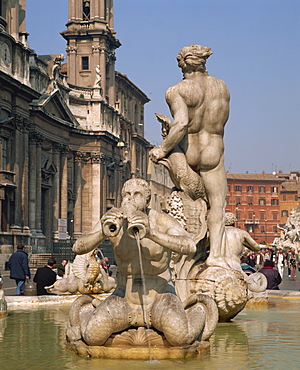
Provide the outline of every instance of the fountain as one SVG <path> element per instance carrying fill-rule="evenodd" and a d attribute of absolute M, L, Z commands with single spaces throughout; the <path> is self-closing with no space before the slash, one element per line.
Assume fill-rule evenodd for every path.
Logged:
<path fill-rule="evenodd" d="M 177 58 L 185 79 L 167 91 L 167 98 L 174 120 L 160 114 L 156 116 L 162 124 L 164 142 L 150 153 L 152 161 L 167 166 L 176 188 L 165 202 L 164 212 L 147 210 L 151 192 L 148 185 L 143 179 L 131 179 L 123 185 L 121 207 L 109 210 L 100 220 L 92 232 L 78 239 L 72 248 L 77 255 L 73 275 L 47 289 L 67 294 L 71 291 L 84 294 L 75 299 L 71 305 L 61 303 L 56 305 L 50 300 L 42 307 L 31 306 L 28 311 L 25 304 L 10 308 L 10 313 L 0 319 L 1 369 L 18 368 L 21 362 L 27 368 L 46 368 L 55 361 L 58 367 L 66 369 L 81 368 L 153 368 L 166 369 L 233 368 L 263 368 L 267 363 L 270 368 L 293 367 L 298 361 L 300 324 L 298 316 L 300 301 L 292 298 L 287 301 L 272 295 L 266 304 L 245 306 L 254 293 L 263 293 L 265 282 L 257 275 L 247 279 L 237 264 L 237 258 L 244 243 L 240 235 L 232 239 L 229 235 L 239 233 L 236 229 L 226 230 L 224 219 L 226 180 L 223 162 L 223 129 L 228 117 L 229 94 L 224 83 L 208 75 L 205 69 L 206 59 L 212 54 L 209 47 L 194 45 L 181 49 Z M 119 270 L 116 290 L 103 301 L 94 294 L 100 271 L 94 268 L 95 248 L 106 238 L 110 238 Z M 76 263 L 84 267 L 85 274 L 77 273 Z M 209 209 L 207 222 L 205 215 Z"/>
<path fill-rule="evenodd" d="M 166 97 L 173 119 L 160 114 L 155 114 L 162 125 L 163 142 L 149 152 L 151 160 L 166 167 L 175 185 L 174 191 L 166 202 L 165 213 L 147 209 L 150 197 L 150 190 L 147 182 L 141 179 L 130 179 L 123 186 L 121 208 L 113 208 L 105 214 L 90 233 L 81 237 L 73 246 L 73 251 L 81 256 L 89 253 L 106 238 L 110 240 L 118 267 L 118 282 L 114 293 L 102 302 L 91 295 L 84 295 L 76 299 L 70 309 L 70 326 L 67 330 L 67 338 L 69 345 L 76 353 L 93 357 L 156 358 L 187 357 L 200 352 L 209 347 L 209 339 L 216 327 L 218 321 L 229 321 L 245 307 L 249 297 L 250 287 L 263 285 L 263 279 L 246 277 L 239 266 L 238 257 L 244 244 L 254 251 L 259 248 L 246 232 L 233 228 L 225 230 L 225 210 L 227 187 L 224 163 L 224 148 L 223 139 L 224 129 L 229 113 L 229 93 L 224 82 L 207 74 L 206 61 L 212 53 L 210 47 L 192 45 L 181 49 L 177 57 L 178 63 L 184 74 L 184 79 L 167 90 Z"/>

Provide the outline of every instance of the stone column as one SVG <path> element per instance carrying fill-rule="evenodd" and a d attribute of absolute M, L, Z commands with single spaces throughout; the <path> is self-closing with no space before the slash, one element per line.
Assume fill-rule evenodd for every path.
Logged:
<path fill-rule="evenodd" d="M 101 162 L 103 158 L 103 153 L 98 152 L 100 153 L 92 153 L 91 162 L 92 160 L 92 202 L 91 207 L 92 205 L 92 225 L 94 226 L 98 221 L 100 217 L 101 211 L 100 207 L 101 205 L 101 181 L 100 183 L 101 175 Z"/>
<path fill-rule="evenodd" d="M 136 145 L 135 141 L 132 141 L 131 150 L 131 159 L 132 167 L 131 169 L 132 173 L 132 177 L 135 177 L 136 169 Z"/>
<path fill-rule="evenodd" d="M 115 104 L 115 64 L 116 58 L 114 52 L 110 57 L 109 77 L 109 92 L 108 90 L 109 98 L 109 102 L 111 106 L 114 106 Z"/>
<path fill-rule="evenodd" d="M 36 219 L 35 228 L 37 231 L 37 233 L 42 234 L 41 225 L 41 208 L 42 198 L 41 200 L 42 192 L 42 188 L 41 190 L 42 184 L 42 178 L 41 157 L 41 151 L 42 137 L 39 137 L 39 140 L 37 141 L 36 154 Z"/>
<path fill-rule="evenodd" d="M 31 133 L 30 135 L 29 150 L 29 226 L 33 235 L 36 231 L 36 189 L 37 191 L 36 184 L 36 169 L 37 165 L 36 158 L 36 138 L 35 133 Z"/>
<path fill-rule="evenodd" d="M 106 6 L 106 1 L 101 1 L 100 4 L 100 18 L 105 20 L 106 18 L 106 9 L 105 4 Z"/>
<path fill-rule="evenodd" d="M 19 32 L 26 32 L 26 0 L 19 0 Z"/>
<path fill-rule="evenodd" d="M 22 170 L 22 183 L 21 187 L 22 191 L 22 213 L 23 231 L 25 227 L 27 231 L 29 227 L 29 163 L 30 159 L 29 146 L 29 129 L 32 122 L 28 120 L 24 120 L 24 129 L 22 135 L 23 139 L 22 154 L 24 158 Z"/>
<path fill-rule="evenodd" d="M 11 0 L 10 19 L 10 32 L 13 37 L 17 40 L 19 40 L 19 1 L 17 0 Z"/>
<path fill-rule="evenodd" d="M 76 61 L 77 55 L 77 47 L 71 43 L 68 46 L 66 49 L 68 57 L 68 82 L 71 84 L 76 85 L 77 83 L 76 77 L 77 75 L 77 65 Z M 80 59 L 78 62 L 81 63 Z"/>
<path fill-rule="evenodd" d="M 113 0 L 110 0 L 109 3 L 110 3 L 109 6 L 109 28 L 113 30 L 114 28 L 114 9 Z"/>
<path fill-rule="evenodd" d="M 76 16 L 75 18 L 75 0 L 69 0 L 68 7 L 68 21 L 70 22 L 71 20 L 75 20 Z"/>
<path fill-rule="evenodd" d="M 57 234 L 58 230 L 58 220 L 60 217 L 60 144 L 59 146 L 58 144 L 53 146 L 53 162 L 55 165 L 57 169 L 57 171 L 53 177 L 52 191 L 53 207 L 53 214 L 52 229 L 52 233 L 54 237 Z"/>
<path fill-rule="evenodd" d="M 22 220 L 21 208 L 22 200 L 22 171 L 24 158 L 24 154 L 22 149 L 23 145 L 22 140 L 22 135 L 21 131 L 23 126 L 23 120 L 21 116 L 16 119 L 17 130 L 15 132 L 15 145 L 14 147 L 15 151 L 14 155 L 15 161 L 13 170 L 16 174 L 15 179 L 16 185 L 15 198 L 15 202 L 14 207 L 15 205 L 14 213 L 15 215 L 14 220 L 14 224 L 21 228 Z"/>
<path fill-rule="evenodd" d="M 82 234 L 82 167 L 83 153 L 81 152 L 76 152 L 75 155 L 75 191 L 76 197 L 74 209 L 74 239 L 77 240 Z"/>
<path fill-rule="evenodd" d="M 68 161 L 67 157 L 68 149 L 65 145 L 62 149 L 61 154 L 61 188 L 60 190 L 61 198 L 60 217 L 63 219 L 67 219 L 68 207 Z"/>

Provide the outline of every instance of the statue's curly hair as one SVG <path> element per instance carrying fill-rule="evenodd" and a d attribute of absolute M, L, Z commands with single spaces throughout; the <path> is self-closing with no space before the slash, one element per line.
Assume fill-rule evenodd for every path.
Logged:
<path fill-rule="evenodd" d="M 196 69 L 201 63 L 202 65 L 202 59 L 206 59 L 211 55 L 213 54 L 210 47 L 204 47 L 200 45 L 190 45 L 192 46 L 187 46 L 182 48 L 179 52 L 176 58 L 178 62 L 178 66 L 184 71 L 187 65 L 191 65 L 195 67 Z M 186 63 L 187 58 L 192 56 L 194 58 L 187 63 L 187 61 Z"/>
<path fill-rule="evenodd" d="M 234 214 L 230 212 L 226 212 L 225 215 L 225 226 L 233 226 L 237 220 L 235 215 Z"/>
<path fill-rule="evenodd" d="M 122 197 L 124 197 L 126 187 L 130 187 L 134 183 L 142 187 L 145 191 L 146 195 L 146 199 L 147 205 L 149 204 L 151 197 L 151 191 L 149 185 L 146 180 L 140 178 L 136 178 L 134 179 L 130 179 L 125 182 L 122 189 Z"/>

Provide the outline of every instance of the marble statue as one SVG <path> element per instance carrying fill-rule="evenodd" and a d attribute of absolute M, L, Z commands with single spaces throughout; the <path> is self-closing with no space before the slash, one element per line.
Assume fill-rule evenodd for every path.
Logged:
<path fill-rule="evenodd" d="M 191 294 L 206 294 L 213 298 L 218 306 L 220 321 L 228 321 L 243 309 L 249 298 L 248 279 L 241 270 L 239 256 L 244 245 L 251 249 L 257 250 L 258 246 L 244 231 L 229 227 L 225 228 L 225 212 L 227 185 L 224 163 L 224 145 L 223 140 L 224 130 L 229 114 L 229 103 L 230 95 L 226 86 L 222 80 L 209 76 L 206 70 L 206 61 L 212 53 L 211 48 L 198 45 L 192 45 L 181 49 L 177 57 L 178 63 L 183 73 L 183 80 L 168 89 L 166 93 L 166 98 L 173 120 L 161 114 L 155 114 L 162 127 L 162 143 L 150 151 L 150 157 L 153 162 L 164 165 L 168 170 L 176 189 L 165 203 L 164 210 L 170 215 L 178 219 L 196 243 L 196 252 L 187 256 L 173 253 L 171 262 L 172 274 L 176 291 L 182 302 Z M 257 287 L 258 278 L 252 283 Z"/>
<path fill-rule="evenodd" d="M 94 294 L 106 292 L 110 292 L 116 287 L 115 279 L 109 276 L 96 259 L 97 251 L 97 248 L 85 254 L 76 256 L 73 263 L 68 262 L 66 266 L 66 271 L 62 279 L 58 279 L 54 284 L 46 288 L 47 291 L 52 294 L 62 295 L 71 294 Z"/>
<path fill-rule="evenodd" d="M 294 248 L 300 257 L 300 206 L 296 209 L 291 210 L 290 215 L 288 218 L 284 227 L 277 226 L 281 231 L 282 229 L 283 234 L 280 238 L 276 238 L 273 243 L 277 248 L 281 248 L 287 250 Z"/>
<path fill-rule="evenodd" d="M 100 67 L 98 64 L 95 69 L 96 77 L 94 85 L 94 87 L 99 88 L 101 88 L 101 81 L 102 79 Z"/>
<path fill-rule="evenodd" d="M 0 317 L 6 315 L 7 313 L 7 303 L 6 301 L 4 292 L 2 288 L 3 286 L 3 279 L 0 274 Z"/>
<path fill-rule="evenodd" d="M 230 267 L 234 269 L 242 272 L 240 261 L 243 249 L 244 248 L 250 249 L 251 251 L 256 252 L 260 251 L 260 247 L 250 235 L 247 231 L 235 227 L 236 218 L 234 214 L 230 212 L 225 212 L 225 228 L 224 249 L 224 257 Z"/>
<path fill-rule="evenodd" d="M 208 75 L 206 68 L 206 61 L 212 53 L 210 47 L 204 47 L 200 45 L 191 45 L 181 49 L 177 57 L 178 65 L 182 70 L 184 76 L 182 80 L 167 90 L 166 99 L 174 121 L 163 115 L 156 115 L 163 124 L 164 139 L 161 144 L 150 151 L 150 158 L 155 163 L 161 163 L 169 169 L 170 175 L 177 189 L 181 190 L 193 200 L 200 198 L 206 200 L 210 210 L 207 220 L 207 225 L 209 230 L 210 252 L 206 262 L 207 266 L 229 267 L 221 255 L 221 248 L 225 230 L 224 217 L 227 188 L 226 174 L 224 166 L 224 145 L 223 140 L 224 130 L 229 114 L 229 102 L 230 96 L 224 81 Z"/>
<path fill-rule="evenodd" d="M 150 198 L 150 189 L 146 181 L 141 179 L 130 179 L 124 185 L 122 191 L 122 201 L 121 208 L 113 208 L 105 213 L 92 232 L 78 239 L 73 247 L 73 251 L 78 254 L 88 253 L 106 238 L 110 239 L 118 269 L 117 286 L 114 292 L 102 302 L 91 296 L 85 295 L 75 300 L 70 309 L 70 326 L 67 331 L 68 341 L 76 348 L 86 348 L 84 353 L 91 353 L 89 347 L 111 345 L 111 340 L 115 343 L 121 340 L 128 344 L 132 343 L 134 337 L 142 337 L 136 334 L 146 330 L 148 339 L 163 335 L 163 341 L 170 347 L 186 346 L 191 345 L 198 341 L 205 341 L 211 336 L 218 322 L 218 309 L 213 299 L 201 294 L 190 295 L 183 303 L 176 294 L 169 266 L 172 251 L 181 255 L 187 255 L 195 253 L 196 249 L 195 243 L 191 237 L 175 219 L 165 213 L 147 209 Z M 147 342 L 142 344 L 147 347 Z"/>

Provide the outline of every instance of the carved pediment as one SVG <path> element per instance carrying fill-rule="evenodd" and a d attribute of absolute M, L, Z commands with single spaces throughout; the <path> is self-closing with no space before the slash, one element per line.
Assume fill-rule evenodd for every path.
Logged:
<path fill-rule="evenodd" d="M 75 127 L 79 125 L 76 119 L 62 97 L 60 91 L 56 90 L 50 95 L 43 95 L 40 100 L 33 102 L 32 105 L 35 110 L 39 110 L 43 111 L 46 115 L 63 123 L 66 123 Z"/>

